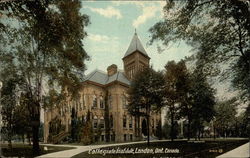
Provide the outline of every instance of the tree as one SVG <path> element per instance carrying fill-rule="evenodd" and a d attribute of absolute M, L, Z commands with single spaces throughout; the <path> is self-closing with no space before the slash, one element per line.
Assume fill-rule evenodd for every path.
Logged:
<path fill-rule="evenodd" d="M 12 79 L 9 79 L 5 82 L 3 82 L 3 87 L 1 93 L 1 103 L 2 107 L 1 112 L 3 124 L 2 131 L 7 137 L 8 143 L 9 148 L 12 148 L 12 136 L 14 135 L 15 131 L 15 130 L 14 126 L 16 125 L 14 112 L 17 105 L 17 82 L 14 78 L 10 78 Z"/>
<path fill-rule="evenodd" d="M 233 79 L 234 87 L 240 89 L 244 98 L 249 101 L 250 92 L 249 88 L 250 74 L 250 13 L 249 9 L 250 5 L 249 0 L 244 1 L 236 0 L 185 0 L 181 1 L 175 0 L 168 0 L 164 9 L 165 15 L 164 19 L 157 23 L 150 29 L 151 35 L 151 43 L 157 40 L 163 41 L 163 44 L 167 46 L 172 42 L 176 42 L 180 40 L 184 40 L 196 50 L 197 54 L 197 58 L 204 66 L 204 73 L 213 74 L 218 74 L 217 68 L 220 66 L 222 67 L 226 65 L 230 67 L 225 73 L 226 74 Z"/>
<path fill-rule="evenodd" d="M 158 123 L 157 121 L 156 132 L 156 137 L 159 137 L 157 138 L 161 140 L 163 135 L 162 132 L 162 125 L 160 120 Z"/>
<path fill-rule="evenodd" d="M 110 115 L 109 108 L 108 99 L 109 93 L 107 89 L 106 94 L 104 100 L 105 100 L 104 102 L 105 110 L 104 108 L 105 112 L 104 116 L 105 124 L 105 138 L 106 142 L 109 142 L 110 140 L 110 123 L 111 125 L 110 119 Z M 111 121 L 113 121 L 112 119 Z"/>
<path fill-rule="evenodd" d="M 129 99 L 128 110 L 131 115 L 141 117 L 146 117 L 148 145 L 149 145 L 149 120 L 152 109 L 156 111 L 161 109 L 161 108 L 164 104 L 165 82 L 163 74 L 161 72 L 157 72 L 155 71 L 151 68 L 146 68 L 142 71 L 137 73 L 133 80 L 132 81 L 131 86 L 128 92 L 129 96 L 128 101 Z"/>
<path fill-rule="evenodd" d="M 18 101 L 19 103 L 15 108 L 14 114 L 15 118 L 15 122 L 16 122 L 14 127 L 16 134 L 21 135 L 24 143 L 24 141 L 25 135 L 30 136 L 32 131 L 30 123 L 30 116 L 27 105 L 28 105 L 28 101 L 26 97 L 25 93 L 21 92 L 20 96 L 18 97 Z M 29 140 L 31 139 L 29 138 L 28 138 Z"/>
<path fill-rule="evenodd" d="M 220 136 L 226 137 L 229 136 L 230 131 L 232 131 L 232 129 L 235 123 L 236 119 L 236 113 L 237 115 L 236 108 L 237 98 L 232 98 L 232 99 L 224 101 L 219 102 L 215 107 L 216 112 L 215 121 L 215 125 L 216 129 Z"/>
<path fill-rule="evenodd" d="M 169 61 L 166 65 L 165 67 L 166 71 L 165 75 L 166 91 L 166 105 L 168 108 L 168 112 L 170 115 L 171 125 L 170 136 L 172 141 L 173 141 L 175 133 L 174 134 L 175 129 L 174 124 L 175 126 L 175 120 L 177 119 L 179 110 L 179 106 L 181 106 L 188 105 L 186 101 L 186 98 L 188 90 L 188 74 L 186 66 L 184 61 L 182 59 L 181 61 L 177 63 L 174 61 Z"/>
<path fill-rule="evenodd" d="M 83 144 L 86 144 L 87 145 L 92 143 L 93 141 L 93 130 L 91 121 L 90 116 L 90 112 L 89 110 L 87 114 L 85 126 L 83 127 L 83 131 L 82 140 Z"/>
<path fill-rule="evenodd" d="M 198 131 L 198 137 L 200 140 L 200 136 L 201 130 L 203 126 L 204 121 L 209 122 L 212 120 L 215 114 L 214 106 L 215 104 L 215 98 L 214 94 L 215 94 L 214 90 L 208 83 L 206 79 L 206 77 L 203 73 L 202 70 L 197 67 L 191 76 L 192 83 L 190 89 L 190 95 L 188 99 L 190 100 L 192 117 L 190 116 L 192 120 L 191 120 L 194 125 L 195 126 L 194 131 Z"/>
<path fill-rule="evenodd" d="M 8 64 L 13 63 L 17 69 L 17 73 L 23 76 L 25 80 L 26 91 L 28 95 L 29 103 L 29 110 L 32 128 L 33 144 L 33 150 L 34 154 L 39 154 L 39 140 L 38 136 L 40 120 L 40 110 L 43 98 L 42 87 L 47 79 L 52 87 L 54 82 L 63 87 L 67 85 L 70 92 L 75 92 L 74 87 L 76 87 L 79 80 L 77 73 L 83 73 L 85 69 L 84 60 L 88 58 L 87 54 L 83 48 L 82 40 L 86 35 L 84 28 L 88 25 L 89 21 L 87 15 L 81 15 L 79 11 L 81 7 L 81 3 L 77 0 L 73 1 L 52 1 L 46 0 L 30 1 L 10 1 L 1 3 L 0 10 L 3 15 L 7 17 L 7 21 L 1 22 L 0 27 L 1 40 L 0 55 L 1 61 L 8 65 Z M 16 27 L 12 27 L 8 21 L 14 20 L 19 25 Z M 9 71 L 5 69 L 2 71 Z"/>

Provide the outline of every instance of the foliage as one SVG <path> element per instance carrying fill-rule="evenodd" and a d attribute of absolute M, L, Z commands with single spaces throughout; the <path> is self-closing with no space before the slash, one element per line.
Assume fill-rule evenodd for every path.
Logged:
<path fill-rule="evenodd" d="M 184 61 L 183 60 L 177 63 L 174 61 L 169 61 L 166 65 L 165 67 L 166 71 L 165 75 L 166 91 L 166 105 L 168 109 L 168 113 L 170 116 L 171 123 L 170 121 L 171 127 L 170 135 L 172 142 L 175 134 L 174 130 L 175 120 L 177 120 L 178 119 L 179 107 L 181 105 L 183 106 L 186 101 L 186 97 L 188 90 L 188 74 L 186 66 Z"/>
<path fill-rule="evenodd" d="M 1 112 L 3 124 L 3 126 L 1 130 L 1 133 L 5 134 L 7 137 L 10 149 L 12 146 L 11 142 L 12 140 L 12 136 L 14 135 L 15 131 L 15 125 L 17 125 L 15 111 L 15 109 L 17 105 L 17 84 L 18 84 L 15 78 L 9 78 L 8 80 L 3 82 L 3 87 L 1 90 L 1 98 L 0 103 L 2 107 Z M 18 119 L 20 119 L 19 117 Z"/>
<path fill-rule="evenodd" d="M 160 120 L 158 123 L 157 121 L 156 131 L 155 135 L 157 136 L 155 137 L 159 137 L 157 138 L 161 140 L 163 136 L 162 131 L 162 125 Z"/>
<path fill-rule="evenodd" d="M 194 126 L 193 131 L 197 131 L 199 132 L 198 136 L 200 139 L 200 133 L 203 127 L 203 123 L 206 122 L 210 122 L 213 118 L 215 114 L 214 106 L 215 104 L 215 95 L 214 97 L 215 92 L 213 88 L 208 84 L 206 77 L 202 71 L 198 68 L 197 67 L 193 73 L 192 72 L 191 79 L 192 83 L 190 89 L 189 103 L 191 103 L 191 107 L 190 111 L 192 116 L 190 116 L 191 121 Z"/>
<path fill-rule="evenodd" d="M 24 137 L 25 134 L 30 135 L 31 135 L 32 131 L 32 128 L 30 122 L 31 121 L 29 116 L 30 116 L 28 108 L 28 102 L 27 95 L 24 94 L 26 93 L 21 93 L 18 99 L 19 103 L 15 108 L 15 112 L 14 113 L 15 117 L 15 121 L 16 123 L 14 127 L 16 134 L 20 135 Z"/>
<path fill-rule="evenodd" d="M 55 84 L 62 86 L 67 86 L 70 92 L 77 92 L 79 78 L 78 74 L 83 73 L 85 69 L 84 60 L 89 58 L 83 48 L 82 40 L 86 35 L 85 28 L 89 22 L 88 16 L 80 14 L 81 2 L 77 0 L 75 1 L 51 1 L 47 0 L 29 1 L 8 1 L 0 4 L 0 12 L 5 18 L 0 21 L 1 37 L 0 58 L 3 65 L 14 65 L 18 74 L 24 77 L 25 85 L 26 86 L 25 90 L 28 95 L 29 103 L 29 111 L 33 134 L 33 145 L 34 153 L 39 153 L 38 133 L 40 120 L 40 109 L 42 104 L 43 96 L 42 88 L 45 80 L 49 81 L 51 87 Z M 8 69 L 3 69 L 0 71 L 8 71 Z"/>
<path fill-rule="evenodd" d="M 93 131 L 90 115 L 90 111 L 88 111 L 87 116 L 86 122 L 83 128 L 83 132 L 81 140 L 83 143 L 83 144 L 88 145 L 92 143 L 93 141 Z"/>
<path fill-rule="evenodd" d="M 231 131 L 234 127 L 234 126 L 236 119 L 236 111 L 237 99 L 235 98 L 232 99 L 220 102 L 215 106 L 216 113 L 215 120 L 215 126 L 217 131 L 219 135 L 225 137 L 229 135 L 230 129 Z"/>
<path fill-rule="evenodd" d="M 129 99 L 128 110 L 132 116 L 139 116 L 146 117 L 147 119 L 147 127 L 149 131 L 149 123 L 150 111 L 152 110 L 156 110 L 154 111 L 160 110 L 164 103 L 165 82 L 163 74 L 161 72 L 157 72 L 155 71 L 151 68 L 146 68 L 142 71 L 137 73 L 132 82 L 128 93 L 129 95 L 128 101 Z M 148 144 L 149 142 L 149 133 L 148 135 Z"/>
<path fill-rule="evenodd" d="M 110 140 L 110 129 L 111 123 L 112 122 L 109 122 L 114 120 L 110 120 L 110 115 L 109 108 L 108 99 L 109 93 L 110 92 L 106 91 L 105 100 L 105 110 L 104 108 L 105 112 L 104 116 L 105 124 L 105 138 L 106 142 L 109 142 Z"/>
<path fill-rule="evenodd" d="M 250 60 L 250 20 L 249 1 L 229 0 L 185 0 L 181 1 L 175 0 L 168 0 L 164 9 L 165 14 L 164 19 L 157 23 L 150 29 L 151 35 L 151 43 L 157 40 L 163 41 L 163 44 L 167 46 L 172 42 L 176 42 L 180 40 L 184 40 L 196 50 L 197 54 L 197 58 L 200 63 L 204 65 L 203 69 L 205 74 L 216 75 L 220 67 L 230 66 L 230 69 L 223 74 L 227 77 L 231 77 L 234 83 L 234 87 L 239 88 L 242 93 L 242 97 L 249 101 L 249 96 Z"/>

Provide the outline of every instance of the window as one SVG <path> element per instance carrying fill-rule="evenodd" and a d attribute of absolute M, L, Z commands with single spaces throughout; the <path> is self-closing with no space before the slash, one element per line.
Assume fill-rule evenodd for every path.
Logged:
<path fill-rule="evenodd" d="M 133 135 L 131 133 L 130 135 L 130 141 L 134 140 L 133 139 Z"/>
<path fill-rule="evenodd" d="M 102 117 L 100 121 L 100 128 L 102 128 L 103 130 L 104 126 L 104 118 Z"/>
<path fill-rule="evenodd" d="M 124 141 L 126 141 L 126 134 L 124 134 Z"/>
<path fill-rule="evenodd" d="M 108 99 L 109 103 L 109 107 L 111 110 L 112 106 L 112 96 L 110 94 Z"/>
<path fill-rule="evenodd" d="M 96 116 L 94 116 L 93 124 L 93 128 L 96 129 L 98 126 L 98 120 Z"/>
<path fill-rule="evenodd" d="M 113 128 L 113 116 L 111 114 L 110 119 L 110 128 Z"/>
<path fill-rule="evenodd" d="M 103 109 L 104 109 L 104 101 L 102 95 L 100 98 L 100 108 Z"/>
<path fill-rule="evenodd" d="M 123 121 L 123 128 L 126 128 L 127 120 L 126 116 L 124 114 Z"/>
<path fill-rule="evenodd" d="M 104 141 L 104 135 L 101 135 L 101 141 Z"/>
<path fill-rule="evenodd" d="M 85 109 L 85 95 L 83 95 L 82 98 L 82 107 L 81 105 L 82 109 Z"/>
<path fill-rule="evenodd" d="M 129 126 L 130 129 L 132 129 L 132 124 L 133 120 L 132 117 L 130 117 Z"/>
<path fill-rule="evenodd" d="M 111 138 L 111 141 L 115 141 L 115 134 L 116 133 L 110 135 Z"/>
<path fill-rule="evenodd" d="M 124 109 L 127 108 L 127 100 L 125 95 L 122 95 L 121 98 L 122 106 Z"/>
<path fill-rule="evenodd" d="M 93 99 L 93 103 L 92 107 L 95 108 L 97 107 L 97 98 L 94 94 Z"/>

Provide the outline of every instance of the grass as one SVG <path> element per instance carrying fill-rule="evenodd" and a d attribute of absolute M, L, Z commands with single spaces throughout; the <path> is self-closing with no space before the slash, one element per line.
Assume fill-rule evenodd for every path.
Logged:
<path fill-rule="evenodd" d="M 29 158 L 34 157 L 32 150 L 32 146 L 27 144 L 16 143 L 12 145 L 12 149 L 9 149 L 7 144 L 1 144 L 1 155 L 5 157 L 22 157 Z M 50 153 L 60 151 L 72 149 L 75 149 L 72 147 L 64 147 L 52 146 L 40 145 L 40 153 L 39 155 L 47 154 Z M 47 149 L 46 151 L 44 147 L 47 147 Z M 36 156 L 38 156 L 37 154 Z"/>
<path fill-rule="evenodd" d="M 84 152 L 74 156 L 73 158 L 104 158 L 102 157 L 111 158 L 118 158 L 116 157 L 123 158 L 153 158 L 151 157 L 158 158 L 162 157 L 175 158 L 183 157 L 192 158 L 213 158 L 224 153 L 233 149 L 249 141 L 246 139 L 219 139 L 217 140 L 209 140 L 197 142 L 193 141 L 188 142 L 183 140 L 180 140 L 172 142 L 168 141 L 158 142 L 152 142 L 148 147 L 146 143 L 139 144 L 135 144 L 119 146 L 115 146 L 111 147 L 101 148 L 102 149 L 110 151 L 113 149 L 115 150 L 119 149 L 121 150 L 125 149 L 130 150 L 130 149 L 134 150 L 139 149 L 144 149 L 144 151 L 150 151 L 151 148 L 153 152 L 153 154 L 149 153 L 145 154 L 141 153 L 137 154 L 107 154 L 104 156 L 101 154 L 89 154 L 88 152 Z M 175 151 L 179 151 L 179 153 L 174 153 L 173 154 L 174 150 L 172 150 L 172 153 L 155 153 L 155 152 L 157 148 L 159 149 L 163 149 L 164 152 L 166 148 L 169 149 L 175 149 Z"/>

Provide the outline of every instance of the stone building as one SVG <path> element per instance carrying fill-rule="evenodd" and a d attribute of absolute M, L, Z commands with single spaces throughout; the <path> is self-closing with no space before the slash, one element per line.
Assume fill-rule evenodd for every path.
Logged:
<path fill-rule="evenodd" d="M 70 131 L 71 123 L 71 114 L 73 107 L 77 112 L 77 118 L 85 120 L 89 111 L 95 137 L 95 141 L 105 141 L 105 103 L 108 104 L 108 110 L 110 133 L 110 140 L 118 142 L 138 140 L 142 139 L 147 134 L 146 119 L 141 117 L 139 121 L 129 114 L 127 108 L 128 101 L 127 100 L 128 96 L 127 92 L 131 81 L 136 73 L 146 67 L 149 67 L 149 61 L 150 59 L 138 37 L 137 33 L 135 33 L 129 46 L 123 58 L 124 71 L 118 70 L 117 66 L 113 64 L 107 68 L 107 73 L 102 71 L 96 70 L 86 76 L 85 77 L 82 83 L 82 89 L 78 100 L 73 100 L 69 97 L 62 108 L 55 108 L 52 110 L 46 110 L 45 114 L 44 133 L 44 140 L 46 143 L 49 139 L 49 133 L 54 131 L 50 129 L 51 121 L 56 119 L 59 120 L 63 127 L 63 131 L 61 135 Z M 152 112 L 150 120 L 150 135 L 154 137 L 157 124 L 161 122 L 161 114 Z M 95 132 L 98 128 L 100 129 L 99 133 L 99 137 L 96 137 L 97 133 Z"/>

